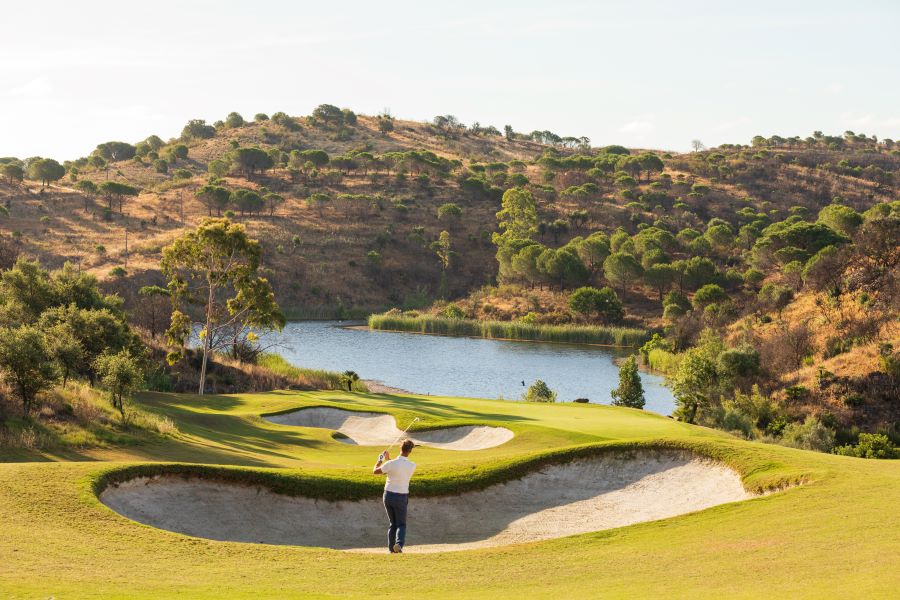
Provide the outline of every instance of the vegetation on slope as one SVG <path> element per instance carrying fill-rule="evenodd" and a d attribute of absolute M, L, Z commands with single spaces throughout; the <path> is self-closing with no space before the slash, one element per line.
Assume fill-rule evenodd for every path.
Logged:
<path fill-rule="evenodd" d="M 682 353 L 696 345 L 707 328 L 723 336 L 728 352 L 751 348 L 761 356 L 752 376 L 722 380 L 747 395 L 757 383 L 761 395 L 779 406 L 777 423 L 801 425 L 813 416 L 842 443 L 852 443 L 860 430 L 897 436 L 897 406 L 887 401 L 895 391 L 896 335 L 890 327 L 896 272 L 896 188 L 900 151 L 894 141 L 859 134 L 755 137 L 749 145 L 736 144 L 679 155 L 609 146 L 594 148 L 586 138 L 464 124 L 446 114 L 428 123 L 403 122 L 389 115 L 365 116 L 324 104 L 307 117 L 258 114 L 252 122 L 233 112 L 220 122 L 190 121 L 177 138 L 101 143 L 89 156 L 60 165 L 51 159 L 2 159 L 4 222 L 12 234 L 0 237 L 0 266 L 10 266 L 18 253 L 39 257 L 50 267 L 70 260 L 103 279 L 106 290 L 119 294 L 137 323 L 151 332 L 168 319 L 164 299 L 138 291 L 165 283 L 157 270 L 162 248 L 203 216 L 224 214 L 243 223 L 265 248 L 260 274 L 269 280 L 286 314 L 342 317 L 390 307 L 489 321 L 665 330 L 668 342 L 655 350 Z M 734 429 L 717 416 L 735 391 L 694 385 L 685 393 L 683 418 Z M 737 429 L 749 435 L 779 433 L 753 415 L 744 415 Z M 855 303 L 865 307 L 864 319 L 830 314 Z M 806 362 L 827 361 L 823 388 Z M 826 312 L 796 321 L 812 301 Z M 827 339 L 803 338 L 806 332 L 831 331 Z"/>

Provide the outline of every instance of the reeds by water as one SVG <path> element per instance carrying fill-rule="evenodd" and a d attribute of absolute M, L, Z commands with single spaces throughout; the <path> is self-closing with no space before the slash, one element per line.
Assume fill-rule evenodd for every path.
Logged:
<path fill-rule="evenodd" d="M 648 336 L 646 331 L 632 328 L 585 325 L 546 325 L 507 321 L 482 321 L 467 319 L 454 319 L 427 315 L 413 317 L 409 316 L 377 314 L 369 317 L 368 326 L 373 329 L 411 332 L 442 335 L 567 343 L 578 343 L 630 347 L 637 347 L 645 342 Z"/>

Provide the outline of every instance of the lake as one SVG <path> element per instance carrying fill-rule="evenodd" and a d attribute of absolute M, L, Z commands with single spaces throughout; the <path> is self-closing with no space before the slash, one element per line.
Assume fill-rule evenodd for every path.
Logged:
<path fill-rule="evenodd" d="M 322 321 L 289 322 L 282 332 L 265 336 L 265 342 L 279 344 L 273 350 L 297 366 L 337 371 L 354 370 L 360 377 L 419 394 L 489 398 L 519 399 L 533 380 L 542 379 L 557 393 L 559 402 L 585 397 L 592 402 L 607 404 L 611 402 L 610 391 L 618 385 L 618 368 L 613 359 L 630 354 L 628 350 L 591 346 L 436 336 L 397 332 L 389 332 L 347 327 L 347 323 Z M 645 409 L 667 415 L 675 409 L 674 397 L 659 376 L 641 372 L 646 401 Z"/>

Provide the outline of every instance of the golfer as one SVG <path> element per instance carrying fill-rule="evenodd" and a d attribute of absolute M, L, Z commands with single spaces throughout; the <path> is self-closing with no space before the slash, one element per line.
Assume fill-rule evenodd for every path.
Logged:
<path fill-rule="evenodd" d="M 401 553 L 405 542 L 407 512 L 409 492 L 409 482 L 417 466 L 407 458 L 414 447 L 413 440 L 406 439 L 401 446 L 401 456 L 391 461 L 388 450 L 381 454 L 373 470 L 373 474 L 385 474 L 387 477 L 384 490 L 383 502 L 389 519 L 390 525 L 388 532 L 388 548 L 391 553 Z"/>

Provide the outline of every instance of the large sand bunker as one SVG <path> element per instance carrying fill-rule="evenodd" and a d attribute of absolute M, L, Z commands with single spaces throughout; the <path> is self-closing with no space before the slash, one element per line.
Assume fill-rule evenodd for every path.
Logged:
<path fill-rule="evenodd" d="M 395 441 L 403 432 L 397 428 L 394 416 L 378 413 L 350 411 L 325 407 L 312 407 L 281 414 L 264 416 L 263 418 L 271 422 L 284 425 L 333 429 L 347 437 L 337 438 L 344 443 L 371 446 L 386 446 Z M 510 430 L 500 427 L 476 426 L 449 427 L 430 431 L 413 432 L 408 435 L 416 444 L 450 450 L 478 450 L 498 446 L 512 439 L 514 434 Z"/>
<path fill-rule="evenodd" d="M 644 451 L 579 459 L 566 464 L 546 466 L 519 479 L 455 496 L 410 499 L 407 552 L 434 552 L 496 546 L 561 537 L 661 519 L 751 497 L 742 486 L 739 476 L 727 467 L 680 452 Z M 163 476 L 133 479 L 107 488 L 99 497 L 104 504 L 130 519 L 162 529 L 215 540 L 327 547 L 336 549 L 385 551 L 387 520 L 380 498 L 337 502 L 281 495 L 262 487 L 180 476 Z"/>

